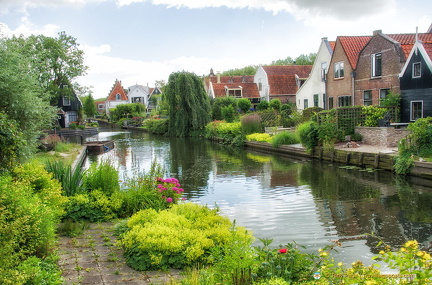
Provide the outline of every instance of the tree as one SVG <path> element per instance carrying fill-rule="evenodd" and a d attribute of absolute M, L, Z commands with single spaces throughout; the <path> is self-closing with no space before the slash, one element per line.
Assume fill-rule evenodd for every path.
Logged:
<path fill-rule="evenodd" d="M 38 139 L 42 132 L 42 130 L 51 128 L 56 116 L 56 109 L 50 106 L 49 102 L 49 98 L 39 84 L 37 78 L 31 68 L 30 59 L 21 55 L 16 49 L 10 48 L 6 40 L 0 40 L 0 61 L 3 65 L 0 69 L 0 111 L 6 115 L 6 119 L 16 122 L 17 129 L 23 134 L 22 138 L 26 143 L 20 145 L 16 151 L 17 159 L 30 156 L 37 149 Z"/>
<path fill-rule="evenodd" d="M 168 131 L 171 135 L 178 136 L 189 136 L 195 131 L 202 130 L 210 120 L 210 103 L 209 98 L 206 93 L 201 79 L 195 74 L 183 71 L 174 73 L 171 74 L 163 93 L 168 103 L 168 108 L 169 124 Z"/>
<path fill-rule="evenodd" d="M 30 71 L 36 79 L 39 86 L 43 91 L 44 94 L 50 97 L 50 101 L 52 105 L 56 105 L 59 97 L 67 95 L 71 95 L 74 89 L 80 89 L 79 85 L 74 80 L 80 76 L 85 75 L 87 68 L 83 63 L 83 58 L 84 52 L 80 50 L 76 38 L 69 36 L 64 32 L 60 32 L 57 38 L 53 38 L 42 35 L 32 35 L 27 38 L 23 36 L 10 38 L 6 42 L 8 48 L 27 58 L 30 65 Z M 67 85 L 70 88 L 62 88 Z"/>
<path fill-rule="evenodd" d="M 232 97 L 221 97 L 213 100 L 211 105 L 212 111 L 212 119 L 215 120 L 220 120 L 224 119 L 223 115 L 222 114 L 222 108 L 227 106 L 232 105 L 235 110 L 237 107 L 237 99 L 236 99 Z"/>
<path fill-rule="evenodd" d="M 90 118 L 94 117 L 97 113 L 95 102 L 91 93 L 89 93 L 84 99 L 83 106 L 83 110 L 86 116 Z"/>
<path fill-rule="evenodd" d="M 276 111 L 280 111 L 282 103 L 281 105 L 281 103 L 280 99 L 271 99 L 269 104 L 270 105 L 268 106 Z"/>
<path fill-rule="evenodd" d="M 257 106 L 257 110 L 260 111 L 267 110 L 269 107 L 269 102 L 265 100 L 261 100 L 259 104 Z"/>
<path fill-rule="evenodd" d="M 246 98 L 240 98 L 242 99 L 238 99 L 237 104 L 238 108 L 244 113 L 246 113 L 251 108 L 252 104 L 250 100 Z"/>

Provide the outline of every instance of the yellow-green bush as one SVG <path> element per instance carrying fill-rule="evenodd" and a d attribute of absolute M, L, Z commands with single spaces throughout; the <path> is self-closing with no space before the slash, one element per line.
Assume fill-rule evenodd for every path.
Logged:
<path fill-rule="evenodd" d="M 272 139 L 272 136 L 270 134 L 264 133 L 254 133 L 246 136 L 246 140 L 251 141 L 263 142 L 267 142 L 271 143 Z"/>
<path fill-rule="evenodd" d="M 152 209 L 144 210 L 132 216 L 128 222 L 128 230 L 122 236 L 121 243 L 125 249 L 126 262 L 135 270 L 152 270 L 170 268 L 183 268 L 199 263 L 208 265 L 210 252 L 213 247 L 220 246 L 231 242 L 234 226 L 228 218 L 220 216 L 216 210 L 212 210 L 207 207 L 192 203 L 172 205 L 171 208 L 158 212 Z M 252 241 L 252 235 L 243 228 L 236 227 L 236 234 L 239 239 Z"/>
<path fill-rule="evenodd" d="M 55 229 L 63 212 L 63 206 L 68 198 L 61 196 L 60 182 L 51 178 L 51 174 L 47 173 L 42 166 L 32 165 L 25 165 L 15 169 L 11 175 L 0 176 L 0 284 L 41 284 L 32 282 L 45 275 L 56 276 L 57 269 L 52 263 L 46 262 L 55 245 Z M 50 284 L 60 284 L 58 275 Z"/>

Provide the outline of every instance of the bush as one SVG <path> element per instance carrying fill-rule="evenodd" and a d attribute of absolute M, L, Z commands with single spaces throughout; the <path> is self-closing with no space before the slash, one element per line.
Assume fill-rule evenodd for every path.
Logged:
<path fill-rule="evenodd" d="M 64 211 L 64 205 L 67 199 L 61 195 L 61 188 L 59 183 L 41 166 L 33 165 L 24 165 L 15 169 L 11 175 L 4 175 L 0 177 L 0 278 L 0 284 L 43 284 L 38 282 L 42 280 L 54 284 L 61 284 L 61 278 L 56 266 L 49 259 L 55 246 L 55 229 Z"/>
<path fill-rule="evenodd" d="M 363 137 L 360 133 L 355 133 L 351 135 L 351 140 L 354 141 L 362 141 Z"/>
<path fill-rule="evenodd" d="M 296 130 L 299 135 L 300 140 L 302 144 L 306 149 L 308 153 L 312 152 L 314 147 L 318 145 L 318 128 L 317 123 L 310 121 L 306 122 L 299 125 Z"/>
<path fill-rule="evenodd" d="M 269 107 L 276 111 L 280 111 L 281 109 L 281 104 L 282 106 L 280 99 L 271 99 L 269 105 Z"/>
<path fill-rule="evenodd" d="M 62 191 L 63 195 L 68 196 L 72 196 L 80 193 L 83 191 L 82 182 L 83 176 L 83 172 L 81 168 L 77 166 L 73 171 L 71 165 L 66 165 L 61 161 L 49 161 L 44 165 L 48 172 L 52 173 L 54 178 L 61 182 L 62 187 Z"/>
<path fill-rule="evenodd" d="M 250 114 L 242 117 L 241 122 L 242 131 L 243 135 L 246 135 L 254 133 L 258 133 L 263 131 L 263 128 L 261 122 L 261 118 L 258 114 L 254 113 L 255 114 Z"/>
<path fill-rule="evenodd" d="M 377 127 L 378 125 L 378 119 L 383 119 L 384 116 L 388 110 L 385 108 L 381 108 L 377 106 L 362 106 L 362 111 L 365 116 L 365 120 L 363 124 L 363 126 L 370 127 Z"/>
<path fill-rule="evenodd" d="M 221 108 L 221 111 L 223 119 L 227 122 L 230 123 L 234 122 L 234 121 L 236 117 L 236 111 L 232 105 L 228 105 L 230 106 L 225 106 Z"/>
<path fill-rule="evenodd" d="M 250 100 L 246 98 L 242 98 L 237 100 L 237 105 L 238 109 L 239 109 L 244 113 L 248 112 L 249 110 L 252 106 L 252 104 Z"/>
<path fill-rule="evenodd" d="M 254 133 L 246 136 L 246 140 L 251 141 L 264 142 L 268 142 L 270 143 L 272 139 L 272 136 L 270 134 L 264 133 Z"/>
<path fill-rule="evenodd" d="M 141 211 L 131 217 L 127 224 L 129 229 L 122 236 L 120 243 L 125 249 L 126 264 L 137 270 L 155 270 L 171 268 L 184 268 L 198 264 L 205 265 L 210 263 L 210 250 L 215 247 L 227 245 L 233 242 L 231 238 L 234 232 L 240 241 L 252 241 L 252 235 L 242 228 L 234 227 L 228 218 L 223 217 L 217 214 L 217 210 L 212 210 L 207 207 L 191 203 L 176 205 L 160 212 L 150 209 Z"/>
<path fill-rule="evenodd" d="M 257 105 L 256 109 L 259 111 L 263 111 L 268 109 L 269 107 L 269 102 L 264 100 L 261 100 L 259 104 Z"/>
<path fill-rule="evenodd" d="M 21 155 L 20 150 L 25 144 L 23 134 L 18 130 L 17 123 L 13 120 L 9 120 L 6 114 L 0 112 L 0 150 L 0 172 L 11 170 L 18 162 Z"/>
<path fill-rule="evenodd" d="M 211 105 L 212 113 L 212 119 L 215 120 L 222 120 L 224 119 L 222 113 L 222 107 L 230 106 L 231 105 L 235 110 L 237 107 L 237 101 L 235 98 L 231 97 L 220 97 L 222 98 L 217 98 L 213 100 Z"/>
<path fill-rule="evenodd" d="M 413 123 L 408 125 L 408 130 L 412 131 L 408 138 L 412 141 L 409 147 L 411 152 L 417 155 L 423 155 L 423 153 L 431 150 L 432 146 L 432 117 L 428 117 L 426 118 L 422 118 L 418 119 Z"/>
<path fill-rule="evenodd" d="M 227 143 L 238 145 L 242 145 L 244 141 L 244 137 L 242 133 L 241 126 L 241 122 L 231 123 L 227 123 L 219 121 L 213 121 L 206 125 L 205 130 L 205 137 L 211 139 L 221 140 Z"/>
<path fill-rule="evenodd" d="M 162 135 L 167 133 L 168 131 L 168 119 L 148 119 L 143 122 L 143 127 L 152 133 Z"/>
<path fill-rule="evenodd" d="M 284 131 L 277 134 L 273 137 L 271 142 L 273 147 L 279 147 L 279 146 L 284 144 L 285 145 L 297 144 L 300 143 L 299 135 L 297 133 L 287 132 L 289 131 Z"/>
<path fill-rule="evenodd" d="M 301 122 L 306 122 L 310 120 L 315 121 L 315 117 L 319 112 L 323 110 L 322 108 L 318 107 L 311 107 L 304 109 L 302 112 L 301 118 Z"/>
<path fill-rule="evenodd" d="M 83 182 L 83 189 L 88 192 L 99 190 L 109 196 L 116 192 L 120 189 L 119 182 L 119 177 L 118 172 L 111 163 L 110 161 L 106 160 L 99 163 L 92 163 L 88 170 L 85 173 L 82 180 Z"/>

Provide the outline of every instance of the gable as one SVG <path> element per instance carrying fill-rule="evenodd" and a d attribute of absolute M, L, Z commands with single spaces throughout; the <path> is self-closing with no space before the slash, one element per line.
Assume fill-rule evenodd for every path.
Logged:
<path fill-rule="evenodd" d="M 123 101 L 128 101 L 128 97 L 124 89 L 121 84 L 121 81 L 116 80 L 116 81 L 108 96 L 107 100 L 110 101 L 118 101 L 117 98 L 117 94 L 121 95 L 120 96 L 120 100 Z"/>
<path fill-rule="evenodd" d="M 412 69 L 414 63 L 417 62 L 425 66 L 421 66 L 422 70 L 422 77 L 415 80 L 421 82 L 417 84 L 424 86 L 429 86 L 431 79 L 430 77 L 432 73 L 432 42 L 423 43 L 419 41 L 414 44 L 411 50 L 407 60 L 400 74 L 401 82 L 401 88 L 403 84 L 405 87 L 411 85 L 410 81 L 414 81 L 412 74 L 413 70 Z"/>
<path fill-rule="evenodd" d="M 362 49 L 364 48 L 371 38 L 371 36 L 339 36 L 336 40 L 340 42 L 340 45 L 347 57 L 349 63 L 352 68 L 354 69 L 357 67 L 357 63 L 359 55 Z"/>
<path fill-rule="evenodd" d="M 416 42 L 416 34 L 387 34 L 385 35 L 394 40 L 400 44 L 405 57 L 405 59 L 407 59 L 413 47 Z M 430 33 L 419 33 L 418 35 L 417 33 L 418 40 L 425 42 L 432 42 L 432 34 Z"/>

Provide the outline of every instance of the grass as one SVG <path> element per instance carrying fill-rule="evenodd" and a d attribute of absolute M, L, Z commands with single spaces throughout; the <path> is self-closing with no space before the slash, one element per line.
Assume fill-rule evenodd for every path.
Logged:
<path fill-rule="evenodd" d="M 81 149 L 84 147 L 79 144 L 58 142 L 56 146 L 53 151 L 45 152 L 39 152 L 34 155 L 31 161 L 35 161 L 41 163 L 39 164 L 44 164 L 49 161 L 56 160 L 60 160 L 66 165 L 71 165 L 77 158 L 79 154 Z"/>

